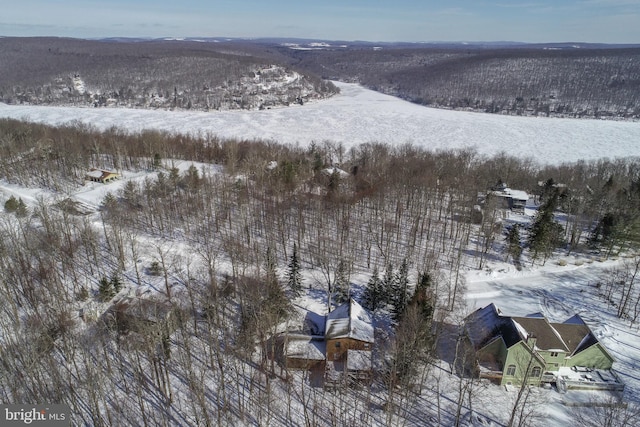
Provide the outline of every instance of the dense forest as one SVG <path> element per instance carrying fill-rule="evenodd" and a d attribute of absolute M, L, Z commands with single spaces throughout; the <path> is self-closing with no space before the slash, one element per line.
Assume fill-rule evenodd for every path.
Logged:
<path fill-rule="evenodd" d="M 373 49 L 363 48 L 320 50 L 291 50 L 287 52 L 294 60 L 294 64 L 329 79 L 358 82 L 372 89 L 403 98 L 421 104 L 435 107 L 472 110 L 493 113 L 517 115 L 538 115 L 562 117 L 639 118 L 640 114 L 640 48 L 597 49 L 562 47 L 481 48 L 470 46 L 466 49 L 460 48 L 410 47 Z"/>
<path fill-rule="evenodd" d="M 288 425 L 292 420 L 301 425 L 420 425 L 427 418 L 435 425 L 459 425 L 464 407 L 470 407 L 483 392 L 479 382 L 461 372 L 454 385 L 442 383 L 434 361 L 436 346 L 455 335 L 445 333 L 457 323 L 466 288 L 463 271 L 482 268 L 488 256 L 541 265 L 555 253 L 590 252 L 606 258 L 637 248 L 640 230 L 640 163 L 634 158 L 547 166 L 503 155 L 485 158 L 472 150 L 431 152 L 408 145 L 365 144 L 348 150 L 329 142 L 302 148 L 269 142 L 199 138 L 150 132 L 127 134 L 114 129 L 102 133 L 78 126 L 56 128 L 10 120 L 0 120 L 0 177 L 15 194 L 38 188 L 49 194 L 29 201 L 3 193 L 5 211 L 0 214 L 0 397 L 9 402 L 57 402 L 69 404 L 77 425 Z M 284 323 L 296 324 L 292 304 L 301 293 L 337 303 L 350 295 L 374 312 L 380 326 L 376 331 L 375 374 L 370 384 L 327 390 L 312 385 L 307 373 L 289 371 L 276 362 L 274 338 Z M 500 206 L 487 200 L 477 213 L 478 196 L 500 181 L 535 195 L 541 207 L 530 228 L 508 229 L 499 220 Z M 98 206 L 86 206 L 81 197 L 89 167 L 116 170 L 131 177 L 118 190 L 107 194 Z M 164 324 L 119 317 L 118 305 L 133 295 L 153 300 L 155 316 L 168 306 L 174 319 L 169 330 Z M 616 276 L 607 297 L 621 301 L 618 316 L 636 320 L 640 289 L 631 277 Z M 508 409 L 523 426 L 531 423 L 538 403 L 532 398 Z M 454 341 L 452 369 L 465 358 Z M 423 393 L 433 393 L 430 405 L 424 404 Z M 176 166 L 182 161 L 194 162 L 184 169 Z"/>

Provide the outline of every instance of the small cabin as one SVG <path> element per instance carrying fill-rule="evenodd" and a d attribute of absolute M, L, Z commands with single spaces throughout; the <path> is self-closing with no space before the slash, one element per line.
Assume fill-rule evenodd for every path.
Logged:
<path fill-rule="evenodd" d="M 112 171 L 93 168 L 85 174 L 85 179 L 89 181 L 96 182 L 104 184 L 111 182 L 119 178 L 119 173 Z"/>

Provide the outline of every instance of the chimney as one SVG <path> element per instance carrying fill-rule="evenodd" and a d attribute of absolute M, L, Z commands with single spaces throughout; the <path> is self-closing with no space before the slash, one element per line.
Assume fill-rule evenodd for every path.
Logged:
<path fill-rule="evenodd" d="M 528 346 L 532 349 L 534 348 L 537 342 L 537 338 L 533 334 L 529 334 L 527 337 L 526 342 Z"/>

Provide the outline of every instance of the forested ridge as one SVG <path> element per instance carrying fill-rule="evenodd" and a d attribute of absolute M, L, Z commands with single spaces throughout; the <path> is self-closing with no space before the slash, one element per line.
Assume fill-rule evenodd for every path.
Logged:
<path fill-rule="evenodd" d="M 0 74 L 0 102 L 11 104 L 64 105 L 101 107 L 110 106 L 137 108 L 189 109 L 198 110 L 261 109 L 300 103 L 333 95 L 338 91 L 330 82 L 323 81 L 312 74 L 305 75 L 283 64 L 276 55 L 267 55 L 249 45 L 242 45 L 152 40 L 115 42 L 59 38 L 0 38 Z"/>
<path fill-rule="evenodd" d="M 460 371 L 451 384 L 443 381 L 437 362 L 436 346 L 449 339 L 465 303 L 465 271 L 480 269 L 492 258 L 509 261 L 519 268 L 525 263 L 543 265 L 555 254 L 594 253 L 603 258 L 635 252 L 640 236 L 640 164 L 637 159 L 604 160 L 547 166 L 504 155 L 485 157 L 472 150 L 428 151 L 408 145 L 365 144 L 347 150 L 331 141 L 302 148 L 268 142 L 171 135 L 155 132 L 131 134 L 112 129 L 103 133 L 83 126 L 53 127 L 0 119 L 0 178 L 12 196 L 3 192 L 4 212 L 0 213 L 0 361 L 0 396 L 8 402 L 60 402 L 70 405 L 75 423 L 87 425 L 291 425 L 371 425 L 421 424 L 425 419 L 453 426 L 482 393 L 484 385 Z M 277 362 L 275 337 L 286 326 L 303 322 L 293 314 L 301 296 L 335 304 L 350 296 L 362 302 L 377 318 L 374 378 L 370 384 L 326 390 L 312 384 L 308 373 L 289 371 Z M 476 217 L 478 196 L 500 181 L 533 194 L 541 205 L 530 227 L 505 228 L 498 204 L 489 197 Z M 619 317 L 636 322 L 640 314 L 640 288 L 633 277 L 620 274 L 603 278 L 601 296 L 617 303 Z M 133 297 L 172 307 L 172 327 L 118 316 L 118 306 Z M 119 171 L 124 182 L 95 206 L 83 206 L 82 192 L 94 185 L 83 180 L 89 167 Z M 533 398 L 509 408 L 525 425 L 542 405 Z M 459 353 L 455 336 L 448 356 L 452 367 L 472 355 Z M 26 202 L 18 195 L 42 188 L 46 193 Z"/>
<path fill-rule="evenodd" d="M 479 48 L 471 46 L 467 49 L 461 48 L 410 47 L 373 49 L 365 48 L 289 51 L 297 66 L 312 71 L 325 78 L 358 82 L 370 88 L 428 106 L 515 115 L 537 115 L 561 117 L 621 118 L 634 119 L 640 117 L 640 50 L 636 48 L 581 48 L 525 47 Z"/>
<path fill-rule="evenodd" d="M 228 109 L 257 109 L 301 103 L 334 95 L 338 90 L 326 79 L 360 83 L 369 88 L 427 106 L 478 111 L 498 114 L 584 118 L 633 119 L 640 117 L 640 49 L 636 47 L 546 45 L 542 46 L 448 46 L 388 44 L 381 47 L 364 43 L 300 49 L 276 40 L 92 40 L 45 38 L 1 38 L 0 43 L 1 64 L 0 102 L 11 103 L 209 110 Z"/>

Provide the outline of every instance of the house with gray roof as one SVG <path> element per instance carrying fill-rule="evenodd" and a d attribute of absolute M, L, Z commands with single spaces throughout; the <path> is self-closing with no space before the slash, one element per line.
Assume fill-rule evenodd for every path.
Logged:
<path fill-rule="evenodd" d="M 561 368 L 574 368 L 581 367 L 593 369 L 610 370 L 614 359 L 593 333 L 584 321 L 577 314 L 561 323 L 552 323 L 539 313 L 523 317 L 502 315 L 493 303 L 472 313 L 465 320 L 465 332 L 474 350 L 479 375 L 493 380 L 501 384 L 520 384 L 524 381 L 533 384 L 540 384 L 544 372 L 557 372 Z"/>

